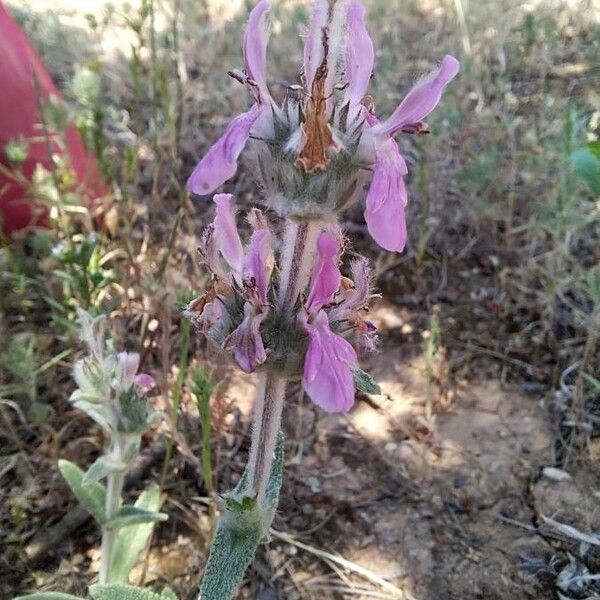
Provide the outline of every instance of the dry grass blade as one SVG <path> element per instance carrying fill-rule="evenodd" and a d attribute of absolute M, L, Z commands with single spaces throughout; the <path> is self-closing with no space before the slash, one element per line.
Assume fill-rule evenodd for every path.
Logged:
<path fill-rule="evenodd" d="M 326 561 L 330 561 L 349 571 L 354 573 L 368 580 L 372 583 L 379 586 L 391 594 L 393 598 L 405 600 L 416 600 L 410 593 L 397 587 L 372 571 L 342 557 L 298 541 L 291 535 L 271 529 L 270 532 L 272 536 L 298 548 L 306 551 Z"/>
<path fill-rule="evenodd" d="M 573 527 L 559 522 L 542 514 L 540 517 L 544 522 L 554 528 L 565 536 L 590 545 L 600 546 L 600 536 L 584 533 Z"/>

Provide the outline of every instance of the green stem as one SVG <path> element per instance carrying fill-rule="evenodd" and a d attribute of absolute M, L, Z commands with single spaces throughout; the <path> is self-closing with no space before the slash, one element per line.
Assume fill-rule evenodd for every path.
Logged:
<path fill-rule="evenodd" d="M 160 489 L 163 489 L 167 471 L 168 465 L 171 459 L 177 432 L 178 415 L 183 385 L 188 364 L 188 358 L 190 342 L 190 331 L 191 327 L 188 319 L 182 319 L 180 324 L 181 342 L 181 346 L 177 377 L 173 386 L 170 415 L 171 427 L 171 434 L 168 440 L 159 484 Z"/>

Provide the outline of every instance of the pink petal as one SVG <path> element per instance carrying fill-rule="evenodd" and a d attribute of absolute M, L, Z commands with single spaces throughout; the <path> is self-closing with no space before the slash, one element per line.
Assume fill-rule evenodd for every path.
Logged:
<path fill-rule="evenodd" d="M 323 29 L 327 26 L 328 20 L 328 4 L 327 0 L 313 0 L 312 5 L 310 23 L 307 37 L 305 41 L 304 50 L 303 70 L 307 89 L 311 90 L 316 71 L 323 61 L 325 53 L 323 42 Z"/>
<path fill-rule="evenodd" d="M 407 201 L 407 194 L 404 178 L 407 172 L 407 168 L 396 143 L 393 139 L 389 139 L 376 151 L 376 164 L 366 201 L 366 209 L 364 215 L 370 234 L 381 247 L 389 251 L 401 252 L 406 245 L 407 233 L 404 209 Z"/>
<path fill-rule="evenodd" d="M 266 17 L 270 9 L 270 3 L 266 0 L 261 0 L 257 6 L 251 11 L 245 35 L 243 48 L 246 71 L 249 78 L 257 84 L 259 95 L 260 102 L 268 102 L 270 96 L 266 82 L 266 53 L 268 38 L 268 29 Z"/>
<path fill-rule="evenodd" d="M 214 221 L 214 239 L 217 247 L 234 272 L 241 273 L 243 256 L 242 244 L 238 232 L 235 220 L 235 216 L 231 204 L 233 197 L 231 194 L 218 194 L 214 196 L 214 201 L 217 206 L 216 215 Z"/>
<path fill-rule="evenodd" d="M 346 75 L 348 82 L 345 98 L 345 102 L 349 102 L 352 108 L 359 105 L 366 94 L 373 68 L 374 60 L 374 53 L 373 44 L 364 24 L 365 9 L 360 3 L 351 3 L 347 10 L 348 37 L 346 57 Z"/>
<path fill-rule="evenodd" d="M 253 305 L 247 302 L 244 306 L 244 319 L 237 329 L 231 334 L 226 345 L 234 348 L 234 356 L 240 367 L 247 373 L 253 372 L 259 365 L 265 362 L 267 357 L 260 332 L 260 326 L 267 314 L 261 312 L 257 314 Z"/>
<path fill-rule="evenodd" d="M 263 305 L 267 303 L 267 295 L 269 284 L 274 262 L 273 253 L 271 245 L 271 232 L 267 229 L 259 229 L 253 232 L 247 252 L 244 261 L 242 273 L 244 281 L 253 280 L 259 295 L 258 301 Z"/>
<path fill-rule="evenodd" d="M 453 56 L 445 55 L 438 70 L 421 79 L 408 93 L 402 102 L 390 117 L 380 125 L 375 127 L 375 133 L 379 135 L 393 136 L 405 127 L 417 124 L 433 111 L 440 100 L 443 89 L 457 74 L 459 70 L 459 62 Z"/>
<path fill-rule="evenodd" d="M 343 412 L 349 410 L 354 402 L 354 385 L 351 367 L 357 363 L 356 353 L 348 341 L 331 331 L 326 313 L 322 310 L 317 313 L 313 323 L 303 323 L 309 338 L 308 350 L 305 359 L 304 369 L 303 386 L 313 402 L 328 412 Z"/>
<path fill-rule="evenodd" d="M 154 388 L 156 384 L 154 378 L 150 375 L 145 373 L 141 373 L 136 375 L 134 379 L 134 384 L 144 392 L 147 392 Z"/>
<path fill-rule="evenodd" d="M 237 170 L 237 161 L 249 137 L 252 127 L 261 113 L 261 109 L 255 105 L 247 112 L 237 116 L 228 126 L 224 134 L 209 150 L 195 168 L 187 183 L 187 189 L 192 193 L 203 195 L 211 193 L 235 174 Z"/>
<path fill-rule="evenodd" d="M 129 390 L 133 384 L 135 376 L 139 367 L 140 357 L 138 353 L 134 353 L 120 352 L 117 357 L 117 378 L 119 386 L 123 390 Z"/>
<path fill-rule="evenodd" d="M 309 313 L 316 312 L 324 305 L 332 302 L 334 295 L 340 287 L 341 277 L 337 259 L 341 249 L 338 241 L 330 232 L 322 232 L 319 237 L 317 243 L 317 255 L 312 274 L 311 287 L 306 304 Z"/>

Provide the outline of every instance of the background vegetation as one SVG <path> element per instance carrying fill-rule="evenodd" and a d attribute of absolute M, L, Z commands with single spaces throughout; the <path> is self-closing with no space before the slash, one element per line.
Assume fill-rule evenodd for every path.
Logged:
<path fill-rule="evenodd" d="M 410 168 L 410 246 L 403 255 L 380 254 L 366 234 L 360 207 L 347 215 L 346 227 L 376 266 L 383 301 L 374 314 L 382 330 L 382 354 L 369 359 L 378 368 L 386 396 L 360 399 L 360 408 L 386 417 L 386 437 L 352 419 L 329 419 L 292 397 L 286 447 L 289 465 L 273 542 L 261 552 L 241 595 L 248 598 L 346 598 L 397 597 L 399 590 L 426 598 L 598 598 L 598 522 L 600 390 L 600 287 L 599 12 L 593 1 L 366 0 L 369 27 L 378 50 L 372 92 L 380 115 L 393 109 L 414 80 L 449 51 L 460 58 L 463 68 L 429 122 L 430 136 L 401 140 Z M 240 41 L 250 2 L 144 0 L 134 3 L 78 3 L 65 0 L 9 1 L 9 7 L 40 52 L 67 101 L 45 107 L 44 127 L 59 139 L 65 123 L 73 120 L 97 157 L 112 196 L 89 208 L 73 187 L 68 164 L 57 160 L 54 171 L 36 173 L 33 192 L 50 208 L 51 228 L 2 242 L 0 258 L 0 597 L 41 588 L 81 592 L 97 568 L 97 532 L 77 510 L 56 469 L 59 456 L 87 466 L 104 444 L 100 430 L 69 406 L 70 370 L 78 352 L 74 322 L 76 307 L 110 314 L 115 340 L 142 353 L 143 370 L 154 374 L 160 391 L 153 402 L 171 416 L 144 440 L 144 459 L 128 489 L 132 492 L 158 477 L 169 521 L 158 527 L 137 579 L 169 585 L 191 598 L 200 578 L 214 517 L 213 490 L 229 490 L 241 473 L 248 442 L 249 384 L 229 369 L 181 319 L 180 306 L 204 287 L 206 276 L 196 254 L 197 233 L 212 216 L 207 202 L 191 202 L 183 186 L 196 161 L 221 132 L 230 117 L 247 107 L 246 92 L 225 74 L 242 63 Z M 539 446 L 516 435 L 487 437 L 486 456 L 511 456 L 502 485 L 494 486 L 494 460 L 481 467 L 481 479 L 457 484 L 455 467 L 427 476 L 453 416 L 462 414 L 463 428 L 456 441 L 466 469 L 482 450 L 471 445 L 480 425 L 469 410 L 483 411 L 492 393 L 499 400 L 490 413 L 533 420 L 527 439 L 544 436 Z M 296 80 L 308 5 L 295 0 L 275 1 L 269 70 L 276 94 Z M 253 200 L 252 174 L 243 169 L 229 187 L 245 204 Z M 26 145 L 16 142 L 5 150 L 16 172 Z M 394 514 L 403 518 L 400 535 L 385 536 Z M 410 403 L 402 394 L 418 388 L 419 401 Z M 341 467 L 343 482 L 326 483 Z M 335 552 L 354 558 L 340 565 Z M 375 479 L 359 479 L 365 467 Z"/>

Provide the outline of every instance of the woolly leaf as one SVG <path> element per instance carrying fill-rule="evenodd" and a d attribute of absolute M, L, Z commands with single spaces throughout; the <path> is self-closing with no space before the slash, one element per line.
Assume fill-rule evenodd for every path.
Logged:
<path fill-rule="evenodd" d="M 110 520 L 104 523 L 104 526 L 109 529 L 117 529 L 126 526 L 163 521 L 168 518 L 166 514 L 145 509 L 134 506 L 123 506 L 118 511 Z"/>
<path fill-rule="evenodd" d="M 66 460 L 59 460 L 58 465 L 60 471 L 63 477 L 83 507 L 102 525 L 105 521 L 106 490 L 103 485 L 97 482 L 92 482 L 88 484 L 84 484 L 84 472 L 71 462 Z"/>
<path fill-rule="evenodd" d="M 174 594 L 169 590 L 161 593 L 157 593 L 150 590 L 138 587 L 126 585 L 112 584 L 103 585 L 98 584 L 90 586 L 90 594 L 94 600 L 173 600 Z"/>
<path fill-rule="evenodd" d="M 355 366 L 352 371 L 355 386 L 357 390 L 366 394 L 381 394 L 381 389 L 380 387 L 370 374 Z"/>
<path fill-rule="evenodd" d="M 112 583 L 127 583 L 130 572 L 135 565 L 141 552 L 145 547 L 153 527 L 154 522 L 147 522 L 122 527 L 119 531 L 112 552 L 111 579 Z M 161 502 L 160 489 L 156 484 L 152 484 L 141 494 L 135 504 L 136 508 L 154 512 L 159 511 Z"/>
<path fill-rule="evenodd" d="M 200 600 L 229 600 L 233 598 L 252 559 L 260 542 L 266 538 L 277 506 L 282 481 L 284 460 L 283 453 L 283 436 L 280 431 L 277 441 L 274 458 L 263 504 L 259 505 L 255 498 L 247 494 L 246 486 L 247 478 L 243 476 L 235 490 L 225 497 L 225 512 L 219 520 L 215 534 L 200 591 Z"/>
<path fill-rule="evenodd" d="M 97 482 L 113 473 L 126 470 L 127 466 L 125 463 L 113 460 L 106 456 L 100 456 L 88 469 L 83 478 L 83 484 L 87 486 L 92 483 Z"/>

